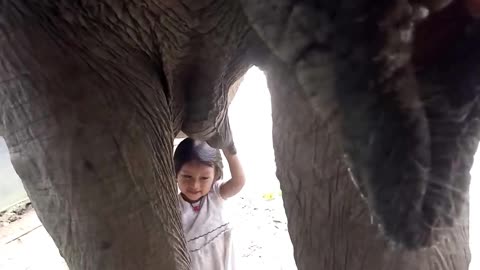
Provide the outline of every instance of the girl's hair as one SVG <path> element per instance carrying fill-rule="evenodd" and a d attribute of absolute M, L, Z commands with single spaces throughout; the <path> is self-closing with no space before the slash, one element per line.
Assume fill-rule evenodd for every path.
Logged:
<path fill-rule="evenodd" d="M 174 159 L 175 174 L 178 175 L 179 172 L 184 164 L 192 161 L 196 161 L 200 163 L 215 168 L 215 180 L 221 179 L 223 176 L 223 169 L 222 158 L 219 150 L 211 147 L 205 142 L 192 139 L 193 138 L 186 138 L 178 145 L 175 151 L 173 159 Z"/>

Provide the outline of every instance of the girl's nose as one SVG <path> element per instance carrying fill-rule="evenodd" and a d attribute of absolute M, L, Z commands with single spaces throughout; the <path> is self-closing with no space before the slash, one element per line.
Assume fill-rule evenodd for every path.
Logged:
<path fill-rule="evenodd" d="M 198 190 L 200 188 L 200 184 L 198 180 L 196 179 L 195 179 L 192 184 L 192 188 L 195 190 Z"/>

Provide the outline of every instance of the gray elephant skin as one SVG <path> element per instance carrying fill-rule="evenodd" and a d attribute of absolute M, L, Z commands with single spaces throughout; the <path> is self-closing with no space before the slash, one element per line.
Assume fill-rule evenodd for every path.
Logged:
<path fill-rule="evenodd" d="M 189 260 L 179 218 L 172 160 L 173 139 L 181 132 L 194 138 L 205 140 L 214 147 L 235 149 L 228 119 L 229 92 L 235 92 L 239 80 L 252 64 L 265 71 L 272 99 L 273 137 L 276 163 L 297 269 L 352 270 L 467 270 L 470 259 L 468 240 L 468 190 L 472 163 L 479 139 L 480 37 L 475 1 L 417 0 L 332 0 L 303 1 L 283 0 L 169 1 L 153 0 L 129 1 L 5 0 L 0 3 L 0 134 L 6 140 L 14 167 L 21 179 L 41 221 L 72 270 L 89 269 L 188 269 Z"/>

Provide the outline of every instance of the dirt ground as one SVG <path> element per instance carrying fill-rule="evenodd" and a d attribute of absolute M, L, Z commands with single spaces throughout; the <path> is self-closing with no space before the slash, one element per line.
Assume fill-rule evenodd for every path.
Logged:
<path fill-rule="evenodd" d="M 276 191 L 257 196 L 258 194 L 251 196 L 240 195 L 229 202 L 227 209 L 235 226 L 235 247 L 238 261 L 239 269 L 267 269 L 292 270 L 296 269 L 293 259 L 293 251 L 287 231 L 286 219 L 280 193 Z M 64 270 L 68 268 L 49 235 L 39 221 L 34 209 L 27 207 L 20 211 L 20 215 L 13 214 L 3 215 L 0 219 L 0 270 Z"/>
<path fill-rule="evenodd" d="M 60 255 L 50 236 L 45 230 L 38 219 L 34 210 L 30 207 L 26 212 L 11 223 L 4 221 L 0 229 L 0 270 L 38 270 L 42 269 L 59 270 L 69 269 Z"/>

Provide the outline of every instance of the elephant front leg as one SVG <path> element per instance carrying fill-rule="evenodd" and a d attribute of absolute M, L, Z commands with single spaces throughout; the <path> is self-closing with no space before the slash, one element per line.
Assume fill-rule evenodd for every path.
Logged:
<path fill-rule="evenodd" d="M 177 189 L 174 179 L 172 159 L 173 132 L 165 96 L 154 73 L 134 51 L 130 51 L 120 59 L 113 59 L 109 62 L 70 48 L 61 47 L 33 23 L 20 31 L 9 33 L 9 39 L 1 38 L 2 57 L 0 95 L 0 118 L 6 130 L 4 135 L 9 148 L 13 165 L 21 179 L 41 221 L 72 270 L 173 269 L 188 269 L 189 260 L 186 251 L 177 205 Z"/>

